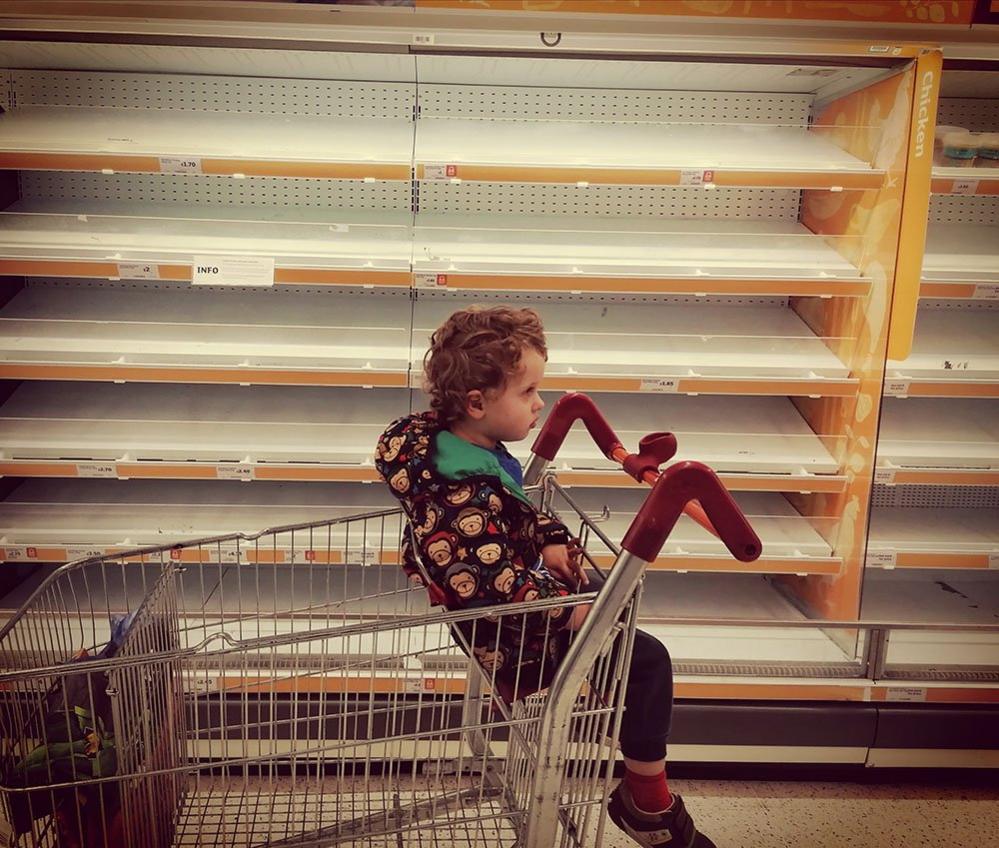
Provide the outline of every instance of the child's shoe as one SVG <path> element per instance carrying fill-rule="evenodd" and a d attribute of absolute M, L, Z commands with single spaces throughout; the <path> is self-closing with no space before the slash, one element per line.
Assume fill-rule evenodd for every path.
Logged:
<path fill-rule="evenodd" d="M 608 806 L 608 812 L 613 822 L 623 831 L 644 848 L 660 848 L 664 846 L 671 848 L 716 848 L 714 843 L 698 831 L 684 806 L 681 796 L 673 795 L 673 804 L 666 812 L 658 814 L 648 814 L 636 808 L 626 785 L 623 780 L 611 794 Z"/>

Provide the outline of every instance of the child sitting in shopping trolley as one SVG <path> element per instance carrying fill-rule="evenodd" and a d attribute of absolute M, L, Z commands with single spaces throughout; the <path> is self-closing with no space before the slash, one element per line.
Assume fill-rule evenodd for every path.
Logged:
<path fill-rule="evenodd" d="M 548 355 L 541 318 L 531 309 L 473 307 L 453 313 L 433 335 L 423 364 L 432 410 L 402 417 L 389 426 L 378 442 L 375 460 L 378 471 L 409 515 L 421 559 L 434 585 L 431 590 L 452 611 L 570 595 L 581 585 L 592 588 L 581 563 L 578 548 L 564 525 L 536 508 L 523 491 L 523 469 L 503 444 L 526 438 L 545 404 L 538 393 Z M 612 793 L 608 810 L 613 821 L 640 845 L 679 848 L 714 848 L 713 843 L 696 829 L 679 795 L 671 794 L 666 780 L 665 757 L 672 710 L 672 667 L 667 649 L 654 637 L 638 629 L 635 634 L 619 740 L 626 769 L 625 778 Z M 568 636 L 582 625 L 590 606 L 582 604 L 524 616 L 517 626 L 496 628 L 484 639 L 473 637 L 472 652 L 480 663 L 510 693 L 547 687 L 569 644 Z M 409 578 L 422 580 L 412 552 L 404 547 L 403 564 Z"/>

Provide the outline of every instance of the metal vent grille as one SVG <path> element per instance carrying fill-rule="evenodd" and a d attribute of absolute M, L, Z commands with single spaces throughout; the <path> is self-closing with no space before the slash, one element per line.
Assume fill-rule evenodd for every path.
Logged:
<path fill-rule="evenodd" d="M 73 172 L 23 171 L 20 175 L 23 199 L 81 200 L 145 203 L 189 204 L 195 212 L 198 206 L 256 206 L 273 208 L 302 207 L 336 209 L 409 210 L 411 206 L 411 187 L 405 182 L 382 182 L 366 183 L 354 180 L 263 178 L 234 179 L 230 177 L 203 175 L 120 174 L 108 175 Z"/>
<path fill-rule="evenodd" d="M 934 223 L 999 225 L 999 197 L 992 196 L 932 195 L 930 201 L 929 220 Z"/>
<path fill-rule="evenodd" d="M 993 667 L 981 666 L 963 667 L 959 669 L 944 669 L 932 666 L 914 665 L 893 665 L 885 669 L 882 679 L 895 680 L 917 680 L 973 683 L 984 682 L 999 683 L 999 671 Z"/>
<path fill-rule="evenodd" d="M 809 664 L 777 661 L 769 662 L 722 662 L 702 660 L 673 661 L 674 672 L 681 675 L 702 676 L 744 676 L 790 678 L 834 678 L 839 679 L 863 677 L 863 667 L 858 664 Z"/>
<path fill-rule="evenodd" d="M 12 71 L 15 106 L 35 105 L 182 111 L 202 111 L 333 117 L 412 119 L 417 87 L 410 83 L 377 83 L 275 78 L 158 74 L 39 71 Z"/>
<path fill-rule="evenodd" d="M 528 186 L 512 183 L 445 183 L 425 182 L 420 185 L 420 211 L 434 213 L 605 216 L 625 216 L 667 218 L 708 218 L 797 221 L 801 193 L 794 190 L 741 189 L 715 189 L 645 186 L 579 186 L 539 184 Z"/>
<path fill-rule="evenodd" d="M 812 99 L 811 95 L 681 91 L 659 91 L 615 89 L 583 89 L 500 86 L 421 84 L 419 88 L 420 116 L 530 121 L 542 116 L 547 120 L 602 122 L 688 122 L 801 125 L 807 124 Z"/>
<path fill-rule="evenodd" d="M 999 100 L 987 98 L 944 98 L 939 101 L 937 120 L 937 125 L 948 125 L 962 127 L 975 132 L 994 132 L 999 125 Z"/>
<path fill-rule="evenodd" d="M 979 508 L 999 508 L 999 487 L 911 485 L 885 486 L 877 484 L 874 488 L 872 503 L 877 507 Z"/>

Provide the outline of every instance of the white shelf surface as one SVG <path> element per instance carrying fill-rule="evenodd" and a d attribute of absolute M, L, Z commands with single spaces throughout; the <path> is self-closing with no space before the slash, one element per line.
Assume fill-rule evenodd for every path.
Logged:
<path fill-rule="evenodd" d="M 370 212 L 351 210 L 267 209 L 240 207 L 194 207 L 184 204 L 147 204 L 135 202 L 53 201 L 20 201 L 0 214 L 0 254 L 3 258 L 127 262 L 193 263 L 195 256 L 271 256 L 278 267 L 308 267 L 410 271 L 411 246 L 411 214 L 388 211 Z"/>
<path fill-rule="evenodd" d="M 716 306 L 709 307 L 664 305 L 550 304 L 538 303 L 537 308 L 544 318 L 549 355 L 546 373 L 549 377 L 573 375 L 657 378 L 711 376 L 745 379 L 780 379 L 849 378 L 849 370 L 797 315 L 787 308 Z M 415 371 L 419 371 L 430 333 L 454 307 L 449 302 L 417 306 L 411 355 Z"/>
<path fill-rule="evenodd" d="M 971 470 L 999 470 L 999 401 L 990 399 L 930 398 L 885 398 L 882 409 L 877 451 L 879 466 L 905 468 Z"/>
<path fill-rule="evenodd" d="M 781 494 L 740 492 L 732 495 L 762 541 L 764 558 L 832 557 L 829 545 L 816 530 L 810 520 L 800 515 Z M 573 494 L 573 499 L 592 516 L 599 516 L 605 506 L 611 515 L 607 521 L 599 523 L 601 530 L 619 544 L 648 493 L 648 488 L 631 490 L 582 490 Z M 682 516 L 662 549 L 660 558 L 673 561 L 673 567 L 683 569 L 685 557 L 706 556 L 732 558 L 723 543 L 686 516 Z M 597 538 L 592 539 L 593 552 L 606 553 L 604 546 Z M 732 559 L 733 570 L 752 567 Z M 572 513 L 564 512 L 563 518 L 569 519 Z"/>
<path fill-rule="evenodd" d="M 481 120 L 442 118 L 422 118 L 417 122 L 415 156 L 417 163 L 447 163 L 477 165 L 634 169 L 702 168 L 759 171 L 824 171 L 832 173 L 872 173 L 871 166 L 836 146 L 819 133 L 796 127 L 736 124 L 639 124 Z"/>
<path fill-rule="evenodd" d="M 389 421 L 409 412 L 409 392 L 338 388 L 334 405 L 327 390 L 302 387 L 241 387 L 25 382 L 0 408 L 0 445 L 7 460 L 61 459 L 138 461 L 287 463 L 371 467 L 373 446 Z M 652 431 L 669 430 L 677 436 L 680 450 L 673 462 L 696 458 L 720 472 L 792 474 L 835 474 L 839 466 L 786 398 L 673 398 L 661 396 L 642 400 L 623 394 L 608 411 L 619 437 L 629 450 L 637 451 L 639 438 Z M 624 476 L 619 466 L 601 455 L 583 427 L 574 427 L 555 460 L 557 470 L 606 471 L 610 477 Z M 533 437 L 510 447 L 523 463 L 529 457 Z M 557 396 L 546 395 L 549 410 Z"/>
<path fill-rule="evenodd" d="M 671 626 L 655 622 L 662 618 L 705 618 L 800 621 L 806 617 L 761 577 L 747 574 L 675 574 L 656 570 L 646 577 L 639 615 L 639 626 L 657 637 L 667 645 L 673 659 L 726 661 L 825 662 L 841 663 L 851 659 L 819 628 L 756 628 L 733 626 L 720 627 Z"/>
<path fill-rule="evenodd" d="M 153 464 L 238 462 L 255 464 L 286 463 L 374 469 L 372 460 L 376 440 L 389 422 L 409 411 L 409 390 L 377 391 L 345 387 L 336 390 L 335 399 L 327 389 L 302 387 L 183 386 L 179 385 L 24 382 L 0 408 L 0 443 L 5 460 L 98 460 Z"/>
<path fill-rule="evenodd" d="M 407 120 L 312 117 L 171 110 L 28 106 L 0 115 L 0 151 L 14 152 L 148 156 L 207 157 L 279 161 L 410 165 L 413 145 L 413 123 Z"/>
<path fill-rule="evenodd" d="M 566 216 L 459 215 L 451 214 L 420 214 L 415 222 L 414 271 L 473 274 L 638 277 L 733 277 L 765 280 L 802 279 L 820 281 L 861 279 L 859 271 L 825 239 L 815 235 L 800 224 L 776 221 L 676 220 L 623 218 L 606 219 Z"/>
<path fill-rule="evenodd" d="M 866 572 L 863 590 L 862 620 L 922 623 L 987 624 L 994 625 L 999 614 L 999 581 L 994 574 L 907 570 Z M 888 652 L 888 664 L 927 664 L 947 666 L 996 666 L 999 655 L 999 636 L 992 634 L 907 630 L 896 630 L 891 633 Z"/>
<path fill-rule="evenodd" d="M 248 486 L 235 481 L 189 481 L 29 480 L 4 501 L 0 529 L 3 544 L 14 547 L 93 546 L 98 547 L 172 544 L 187 539 L 261 530 L 269 526 L 317 521 L 397 506 L 383 485 L 256 483 Z M 829 548 L 780 495 L 739 495 L 739 500 L 764 543 L 767 556 L 829 556 Z M 675 567 L 682 567 L 681 549 L 692 555 L 728 556 L 722 545 L 686 517 L 679 522 L 663 551 L 665 556 L 680 558 Z M 611 493 L 599 503 L 610 503 L 613 518 L 602 528 L 617 540 L 624 534 L 645 492 Z M 369 543 L 395 555 L 398 551 L 398 519 L 393 519 L 383 539 L 380 522 L 369 522 L 366 533 Z M 345 547 L 346 526 L 337 526 L 316 531 L 314 547 L 324 548 L 330 538 L 334 547 Z M 276 542 L 281 549 L 291 549 L 291 534 L 282 534 Z M 307 531 L 297 534 L 296 547 L 306 548 Z M 593 539 L 593 552 L 602 553 L 603 544 Z M 352 524 L 350 532 L 360 539 L 362 532 Z"/>
<path fill-rule="evenodd" d="M 999 310 L 920 309 L 917 315 L 912 351 L 905 361 L 887 360 L 887 376 L 893 380 L 975 382 L 993 383 L 999 381 Z"/>
<path fill-rule="evenodd" d="M 876 507 L 872 509 L 869 531 L 869 551 L 895 551 L 899 553 L 940 554 L 944 560 L 948 554 L 999 554 L 999 510 L 984 508 L 922 508 Z"/>
<path fill-rule="evenodd" d="M 409 297 L 371 299 L 272 291 L 253 299 L 238 291 L 180 290 L 165 291 L 99 289 L 67 287 L 30 287 L 21 291 L 0 311 L 0 357 L 7 364 L 135 366 L 173 366 L 193 369 L 223 367 L 246 371 L 249 381 L 253 369 L 306 369 L 310 371 L 338 370 L 405 373 L 409 366 Z"/>
<path fill-rule="evenodd" d="M 127 547 L 168 545 L 192 539 L 236 533 L 255 533 L 270 527 L 307 523 L 395 508 L 399 505 L 384 486 L 361 486 L 337 483 L 307 484 L 274 483 L 246 485 L 238 481 L 201 481 L 27 480 L 3 502 L 0 533 L 7 545 Z M 314 531 L 314 547 L 325 549 L 328 541 L 343 548 L 348 534 L 360 544 L 363 533 L 357 525 L 337 525 Z M 397 552 L 400 522 L 395 518 L 382 529 L 381 522 L 368 522 L 366 537 L 369 543 Z M 309 531 L 295 533 L 295 548 L 308 548 Z M 281 549 L 291 549 L 291 533 L 279 535 L 277 543 Z M 276 542 L 268 536 L 260 545 L 268 549 Z"/>
<path fill-rule="evenodd" d="M 627 451 L 637 452 L 639 440 L 649 432 L 668 431 L 677 437 L 678 451 L 671 463 L 693 459 L 703 462 L 719 472 L 796 474 L 802 471 L 813 474 L 835 474 L 840 468 L 822 441 L 801 417 L 790 400 L 776 397 L 753 397 L 737 398 L 656 396 L 645 398 L 622 394 L 609 403 L 601 403 L 602 410 Z M 554 467 L 560 471 L 604 471 L 617 476 L 624 476 L 619 465 L 603 456 L 581 423 L 569 432 L 555 460 Z M 534 434 L 531 438 L 511 447 L 518 459 L 527 460 Z M 546 416 L 558 395 L 546 395 Z"/>
<path fill-rule="evenodd" d="M 922 279 L 931 282 L 952 282 L 956 283 L 979 282 L 999 282 L 999 227 L 981 224 L 947 224 L 931 222 L 928 227 L 923 260 Z M 999 168 L 994 172 L 999 179 Z"/>

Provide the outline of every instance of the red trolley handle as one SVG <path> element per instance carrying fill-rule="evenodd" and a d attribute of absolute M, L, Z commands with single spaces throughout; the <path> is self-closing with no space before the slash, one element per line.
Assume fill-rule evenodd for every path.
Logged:
<path fill-rule="evenodd" d="M 567 434 L 576 420 L 581 420 L 602 453 L 609 459 L 619 463 L 628 474 L 638 481 L 654 486 L 660 477 L 659 466 L 674 456 L 677 448 L 675 436 L 670 433 L 653 433 L 641 438 L 638 454 L 629 454 L 591 398 L 581 393 L 570 393 L 561 397 L 554 405 L 532 448 L 533 453 L 548 461 L 553 461 Z M 720 536 L 699 502 L 687 502 L 683 508 L 684 512 L 706 530 L 716 536 Z"/>
<path fill-rule="evenodd" d="M 752 562 L 760 556 L 762 549 L 760 541 L 740 509 L 713 470 L 699 462 L 683 461 L 663 471 L 629 528 L 622 543 L 623 549 L 649 563 L 656 561 L 664 543 L 687 505 L 695 499 L 703 506 L 719 537 L 734 557 L 742 562 Z"/>

